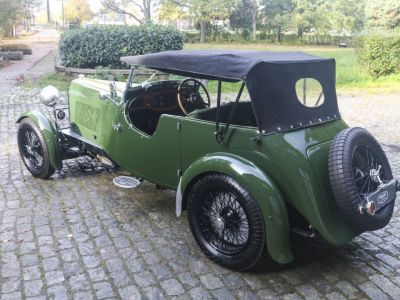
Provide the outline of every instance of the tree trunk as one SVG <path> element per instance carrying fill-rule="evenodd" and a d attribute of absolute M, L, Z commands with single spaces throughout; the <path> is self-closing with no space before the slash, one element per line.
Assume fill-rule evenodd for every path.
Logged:
<path fill-rule="evenodd" d="M 298 28 L 298 39 L 301 39 L 303 36 L 303 29 L 302 28 Z"/>
<path fill-rule="evenodd" d="M 143 11 L 142 9 L 144 16 L 145 22 L 146 24 L 151 23 L 151 0 L 143 0 Z"/>
<path fill-rule="evenodd" d="M 282 42 L 282 32 L 281 27 L 278 27 L 278 33 L 277 31 L 278 37 L 278 41 L 279 43 Z"/>
<path fill-rule="evenodd" d="M 47 0 L 47 22 L 49 25 L 51 21 L 50 10 L 50 0 Z"/>
<path fill-rule="evenodd" d="M 255 41 L 257 40 L 257 17 L 258 11 L 257 0 L 252 0 L 252 40 Z"/>
<path fill-rule="evenodd" d="M 206 41 L 206 22 L 204 21 L 200 21 L 200 43 L 205 43 Z"/>
<path fill-rule="evenodd" d="M 127 14 L 123 14 L 123 17 L 124 25 L 127 25 L 128 21 L 128 16 Z M 122 3 L 123 10 L 126 11 L 127 9 L 127 1 L 125 0 L 123 0 Z"/>
<path fill-rule="evenodd" d="M 62 0 L 62 31 L 65 31 L 65 24 L 66 26 L 65 21 L 65 11 L 64 4 L 64 0 Z"/>
<path fill-rule="evenodd" d="M 151 15 L 150 8 L 147 8 L 144 13 L 145 21 L 146 25 L 148 23 L 151 23 Z"/>

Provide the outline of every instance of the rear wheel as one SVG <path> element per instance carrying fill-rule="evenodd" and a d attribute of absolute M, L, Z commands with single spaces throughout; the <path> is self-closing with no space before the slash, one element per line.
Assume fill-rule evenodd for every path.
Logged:
<path fill-rule="evenodd" d="M 54 172 L 54 168 L 50 165 L 50 161 L 48 145 L 43 135 L 37 125 L 29 119 L 24 119 L 19 123 L 18 134 L 18 144 L 21 157 L 25 165 L 30 172 L 34 177 L 45 179 L 49 178 Z"/>
<path fill-rule="evenodd" d="M 265 245 L 265 227 L 262 213 L 256 201 L 245 188 L 232 178 L 223 174 L 210 174 L 203 177 L 195 183 L 191 190 L 188 201 L 188 216 L 191 229 L 196 240 L 204 253 L 212 260 L 226 267 L 236 270 L 244 270 L 249 269 L 255 265 L 263 253 Z"/>

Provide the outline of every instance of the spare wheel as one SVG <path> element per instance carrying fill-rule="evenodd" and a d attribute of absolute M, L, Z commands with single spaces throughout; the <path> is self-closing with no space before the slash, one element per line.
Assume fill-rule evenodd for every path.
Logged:
<path fill-rule="evenodd" d="M 393 178 L 390 166 L 387 158 L 383 150 L 375 138 L 366 130 L 362 128 L 355 127 L 346 129 L 340 132 L 335 138 L 330 146 L 329 159 L 329 174 L 332 190 L 339 209 L 346 220 L 360 231 L 370 231 L 379 229 L 385 226 L 390 220 L 392 216 L 394 208 L 394 201 L 396 197 L 396 182 Z"/>

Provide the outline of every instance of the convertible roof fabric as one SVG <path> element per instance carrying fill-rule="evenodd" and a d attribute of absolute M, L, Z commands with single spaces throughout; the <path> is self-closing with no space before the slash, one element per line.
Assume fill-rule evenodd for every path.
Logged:
<path fill-rule="evenodd" d="M 234 82 L 243 80 L 246 84 L 253 106 L 259 129 L 262 134 L 268 134 L 308 127 L 327 122 L 340 118 L 337 102 L 335 84 L 336 80 L 335 67 L 335 60 L 315 56 L 300 52 L 239 51 L 217 50 L 219 51 L 169 51 L 144 55 L 126 57 L 120 58 L 123 62 L 133 65 L 141 65 L 168 73 L 178 75 L 204 79 L 228 81 Z M 317 80 L 321 85 L 323 92 L 324 100 L 322 104 L 317 107 L 310 108 L 301 103 L 296 92 L 296 83 L 300 80 L 309 78 Z"/>
<path fill-rule="evenodd" d="M 309 62 L 317 62 L 329 60 L 329 59 L 319 57 L 307 54 L 303 52 L 283 52 L 261 51 L 237 51 L 227 50 L 187 51 L 175 50 L 143 55 L 122 57 L 120 60 L 129 65 L 141 65 L 165 72 L 177 75 L 207 79 L 231 81 L 237 81 L 244 80 L 253 67 L 260 63 L 271 64 L 291 64 Z"/>

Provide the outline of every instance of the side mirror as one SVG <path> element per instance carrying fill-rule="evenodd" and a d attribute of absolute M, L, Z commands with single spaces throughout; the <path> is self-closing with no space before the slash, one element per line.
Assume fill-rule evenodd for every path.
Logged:
<path fill-rule="evenodd" d="M 47 106 L 55 106 L 57 103 L 60 97 L 60 93 L 59 93 L 58 89 L 53 86 L 50 85 L 42 89 L 40 94 L 40 98 L 41 102 Z"/>

